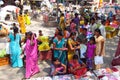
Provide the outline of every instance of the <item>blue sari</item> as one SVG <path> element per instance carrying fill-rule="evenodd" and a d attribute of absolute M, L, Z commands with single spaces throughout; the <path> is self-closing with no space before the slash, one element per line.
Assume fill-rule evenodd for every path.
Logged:
<path fill-rule="evenodd" d="M 21 58 L 20 59 L 21 52 L 20 43 L 19 45 L 21 37 L 19 34 L 17 34 L 14 36 L 11 32 L 9 35 L 10 43 L 10 47 L 9 45 L 10 49 L 10 53 L 11 65 L 13 67 L 22 67 L 23 66 L 23 62 Z"/>
<path fill-rule="evenodd" d="M 54 58 L 58 58 L 59 59 L 61 63 L 66 64 L 67 62 L 66 55 L 66 51 L 56 50 L 54 50 L 54 56 L 53 54 Z M 65 46 L 64 47 L 65 43 L 65 39 L 63 37 L 62 40 L 58 41 L 58 39 L 56 37 L 53 41 L 55 45 L 56 43 L 56 48 L 64 48 Z"/>

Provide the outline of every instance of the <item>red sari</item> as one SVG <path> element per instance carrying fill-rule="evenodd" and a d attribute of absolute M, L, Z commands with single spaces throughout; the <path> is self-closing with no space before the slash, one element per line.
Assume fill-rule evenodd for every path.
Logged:
<path fill-rule="evenodd" d="M 70 73 L 74 74 L 76 78 L 79 78 L 87 72 L 87 68 L 80 68 L 82 69 L 77 69 L 76 71 L 72 72 L 70 70 Z M 82 65 L 77 61 L 75 61 L 71 60 L 70 63 L 71 67 L 74 69 L 77 67 L 81 66 L 82 67 Z"/>

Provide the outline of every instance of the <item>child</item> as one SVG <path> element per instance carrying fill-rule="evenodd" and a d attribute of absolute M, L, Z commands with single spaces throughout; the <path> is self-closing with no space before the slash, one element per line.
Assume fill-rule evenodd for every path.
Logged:
<path fill-rule="evenodd" d="M 79 50 L 79 54 L 80 60 L 84 62 L 85 63 L 86 63 L 86 59 L 85 54 L 86 56 L 87 47 L 84 43 L 84 41 L 83 41 L 79 38 L 77 38 L 79 44 L 78 44 L 80 48 L 77 50 Z"/>
<path fill-rule="evenodd" d="M 61 74 L 65 74 L 66 72 L 66 65 L 62 64 L 59 60 L 58 58 L 54 58 L 53 60 L 53 64 L 51 66 L 51 75 L 53 76 Z"/>
<path fill-rule="evenodd" d="M 90 70 L 94 68 L 94 59 L 96 47 L 95 42 L 95 38 L 93 37 L 91 37 L 89 42 L 87 44 L 87 53 L 86 51 L 87 64 L 88 69 Z"/>
<path fill-rule="evenodd" d="M 79 78 L 87 72 L 87 70 L 86 66 L 82 61 L 78 60 L 78 56 L 76 55 L 74 55 L 73 58 L 69 63 L 70 67 L 69 68 L 69 72 L 73 74 L 74 74 L 75 78 L 79 79 Z"/>

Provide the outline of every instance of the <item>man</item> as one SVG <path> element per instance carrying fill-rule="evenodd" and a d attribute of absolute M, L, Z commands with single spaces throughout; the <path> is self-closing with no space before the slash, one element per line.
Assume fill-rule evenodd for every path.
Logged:
<path fill-rule="evenodd" d="M 99 28 L 103 37 L 106 39 L 106 35 L 105 24 L 105 20 L 102 20 L 101 22 L 101 26 Z"/>
<path fill-rule="evenodd" d="M 84 27 L 82 33 L 78 35 L 78 39 L 79 39 L 84 43 L 88 42 L 87 41 L 87 37 L 86 39 L 87 33 L 87 29 L 85 28 Z"/>
<path fill-rule="evenodd" d="M 94 34 L 95 29 L 97 29 L 97 24 L 95 23 L 95 19 L 93 18 L 92 17 L 90 26 L 89 31 L 92 32 Z"/>

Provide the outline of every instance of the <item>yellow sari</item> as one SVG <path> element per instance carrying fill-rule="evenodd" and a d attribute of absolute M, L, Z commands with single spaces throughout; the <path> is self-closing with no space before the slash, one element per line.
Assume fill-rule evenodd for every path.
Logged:
<path fill-rule="evenodd" d="M 28 14 L 25 14 L 24 16 L 26 24 L 29 25 L 31 24 L 31 22 L 30 18 Z"/>
<path fill-rule="evenodd" d="M 64 17 L 60 17 L 60 21 L 59 25 L 62 30 L 66 29 L 65 28 L 65 26 Z"/>
<path fill-rule="evenodd" d="M 40 36 L 39 35 L 38 40 L 42 42 L 39 46 L 38 49 L 40 51 L 46 51 L 50 50 L 49 42 L 49 38 L 46 36 Z"/>
<path fill-rule="evenodd" d="M 24 16 L 23 15 L 19 15 L 18 18 L 18 20 L 20 28 L 22 34 L 25 34 L 26 31 L 25 24 Z"/>
<path fill-rule="evenodd" d="M 71 50 L 69 45 L 68 50 L 68 61 L 72 60 L 74 53 L 75 55 L 75 50 Z M 68 45 L 72 44 L 70 45 L 74 46 L 76 45 L 76 42 L 71 39 L 68 39 Z"/>

